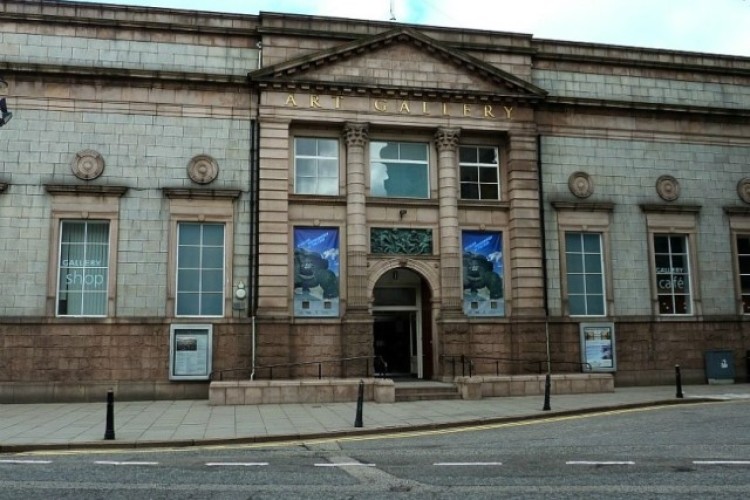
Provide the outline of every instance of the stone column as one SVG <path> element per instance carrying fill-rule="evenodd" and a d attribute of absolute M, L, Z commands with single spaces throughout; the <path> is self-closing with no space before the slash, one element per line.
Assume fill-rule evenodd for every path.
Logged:
<path fill-rule="evenodd" d="M 372 320 L 368 310 L 367 281 L 367 262 L 368 236 L 366 210 L 366 187 L 365 176 L 366 168 L 365 149 L 368 139 L 368 123 L 346 123 L 343 133 L 346 143 L 346 166 L 347 208 L 346 228 L 347 240 L 346 250 L 347 262 L 346 274 L 347 292 L 346 312 L 343 320 L 341 340 L 341 351 L 345 357 L 369 356 L 373 354 Z M 364 376 L 369 362 L 369 370 L 372 374 L 372 361 L 346 362 L 342 368 L 342 376 Z"/>
<path fill-rule="evenodd" d="M 367 259 L 368 239 L 366 214 L 365 149 L 368 138 L 368 125 L 364 123 L 346 123 L 344 130 L 344 135 L 347 147 L 346 158 L 347 214 L 346 224 L 347 244 L 347 310 L 367 309 L 368 305 L 367 296 Z"/>
<path fill-rule="evenodd" d="M 511 285 L 511 305 L 514 316 L 543 316 L 544 312 L 543 302 L 544 292 L 541 229 L 539 217 L 539 181 L 537 162 L 537 137 L 533 130 L 511 131 L 508 164 L 508 187 L 510 204 L 509 217 L 509 238 Z"/>
<path fill-rule="evenodd" d="M 440 128 L 435 135 L 438 157 L 439 218 L 442 315 L 459 315 L 462 307 L 461 264 L 460 236 L 458 217 L 459 171 L 456 153 L 458 148 L 460 133 L 459 129 Z"/>

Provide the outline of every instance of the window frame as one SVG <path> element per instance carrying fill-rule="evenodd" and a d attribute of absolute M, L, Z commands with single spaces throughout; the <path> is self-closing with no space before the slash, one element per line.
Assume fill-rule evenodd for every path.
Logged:
<path fill-rule="evenodd" d="M 48 185 L 44 188 L 52 196 L 50 217 L 51 221 L 50 247 L 47 277 L 47 296 L 45 308 L 47 316 L 58 318 L 80 318 L 103 319 L 115 317 L 117 313 L 116 306 L 119 222 L 120 198 L 128 189 L 120 187 L 104 188 L 96 195 L 86 192 L 80 192 L 68 186 Z M 100 221 L 109 223 L 108 246 L 107 299 L 106 311 L 104 315 L 58 315 L 59 266 L 61 252 L 62 220 L 77 221 Z"/>
<path fill-rule="evenodd" d="M 432 198 L 432 188 L 434 184 L 434 180 L 432 177 L 434 169 L 432 165 L 432 161 L 435 156 L 433 152 L 434 144 L 428 140 L 403 140 L 387 138 L 380 138 L 368 140 L 368 154 L 367 158 L 368 166 L 368 176 L 367 183 L 368 195 L 374 198 L 386 200 L 400 199 L 417 200 L 428 200 Z M 383 163 L 382 158 L 373 158 L 374 146 L 381 143 L 387 144 L 391 143 L 399 145 L 399 158 L 400 156 L 400 145 L 406 144 L 413 145 L 415 144 L 424 146 L 427 159 L 423 162 L 414 160 L 390 160 L 388 161 L 405 165 L 424 165 L 425 169 L 425 178 L 426 182 L 425 191 L 425 196 L 392 196 L 377 194 L 373 193 L 373 175 L 374 171 L 373 166 L 374 163 Z"/>
<path fill-rule="evenodd" d="M 732 220 L 731 240 L 732 256 L 733 265 L 732 263 L 733 279 L 735 288 L 736 306 L 737 315 L 746 316 L 750 315 L 750 309 L 746 310 L 744 305 L 742 285 L 742 276 L 740 262 L 740 256 L 750 255 L 750 254 L 740 254 L 739 247 L 739 238 L 746 238 L 750 239 L 750 218 L 744 221 L 740 220 Z M 750 294 L 743 294 L 748 296 L 748 301 L 750 304 Z"/>
<path fill-rule="evenodd" d="M 301 133 L 291 137 L 293 155 L 291 155 L 292 167 L 292 183 L 291 192 L 296 195 L 307 196 L 320 196 L 324 197 L 337 196 L 341 196 L 341 171 L 342 147 L 340 138 L 336 137 L 316 134 Z M 298 140 L 315 140 L 317 150 L 317 141 L 334 141 L 336 144 L 336 178 L 335 180 L 336 192 L 331 194 L 327 193 L 311 192 L 300 192 L 298 189 L 299 182 L 298 173 L 298 161 L 301 157 L 318 160 L 321 159 L 333 159 L 330 157 L 299 155 L 297 153 Z M 319 182 L 320 177 L 316 175 L 316 183 Z"/>
<path fill-rule="evenodd" d="M 227 248 L 226 244 L 227 236 L 227 229 L 226 224 L 222 222 L 206 221 L 190 221 L 178 220 L 176 224 L 177 232 L 177 245 L 175 248 L 175 260 L 176 270 L 174 278 L 175 280 L 175 304 L 174 313 L 176 318 L 224 317 L 226 313 L 226 304 L 225 298 L 227 294 L 227 280 L 226 276 L 227 270 L 226 264 Z M 179 286 L 180 284 L 180 271 L 193 268 L 180 268 L 180 250 L 182 246 L 189 246 L 180 244 L 180 233 L 183 226 L 188 224 L 193 225 L 198 225 L 200 228 L 200 243 L 198 246 L 200 250 L 200 266 L 198 269 L 200 275 L 204 270 L 202 261 L 203 251 L 209 245 L 205 245 L 203 241 L 203 233 L 205 226 L 209 225 L 222 227 L 222 265 L 221 270 L 222 274 L 221 281 L 222 285 L 221 296 L 221 313 L 215 314 L 179 314 L 179 301 L 181 293 Z M 201 306 L 203 295 L 210 293 L 204 290 L 200 284 L 197 292 L 199 300 L 199 312 L 202 308 Z"/>
<path fill-rule="evenodd" d="M 233 279 L 234 233 L 234 200 L 238 194 L 233 192 L 221 193 L 220 199 L 191 196 L 191 192 L 183 193 L 179 192 L 167 193 L 169 199 L 170 218 L 168 250 L 168 266 L 169 272 L 167 280 L 166 314 L 168 318 L 189 319 L 195 321 L 204 318 L 208 319 L 227 318 L 232 312 L 233 289 L 231 285 Z M 180 222 L 220 223 L 224 224 L 224 262 L 223 285 L 223 312 L 221 316 L 177 315 L 177 264 L 178 226 Z"/>
<path fill-rule="evenodd" d="M 565 285 L 566 291 L 565 295 L 567 312 L 570 317 L 607 317 L 608 305 L 608 300 L 606 272 L 604 250 L 604 234 L 600 231 L 587 231 L 565 230 L 562 233 L 561 238 L 564 242 L 563 248 L 560 255 L 565 257 Z M 585 251 L 583 239 L 583 235 L 597 235 L 599 242 L 599 250 L 598 254 L 599 258 L 600 272 L 599 274 L 601 282 L 601 296 L 603 314 L 588 314 L 588 295 L 585 290 L 585 284 L 588 276 L 597 274 L 587 272 L 585 266 L 586 259 L 583 256 L 584 267 L 582 273 L 576 273 L 584 276 L 584 293 L 575 295 L 583 295 L 586 312 L 583 314 L 576 314 L 571 311 L 571 303 L 570 280 L 571 272 L 568 265 L 568 256 L 570 252 L 567 247 L 567 236 L 570 234 L 580 235 L 582 247 L 580 255 L 584 256 L 588 254 Z"/>
<path fill-rule="evenodd" d="M 467 200 L 484 202 L 491 201 L 501 201 L 503 198 L 502 187 L 503 185 L 501 175 L 501 149 L 497 146 L 493 145 L 466 143 L 468 144 L 459 144 L 457 160 L 458 164 L 458 196 L 460 200 Z M 481 185 L 490 183 L 481 183 L 481 168 L 489 169 L 492 165 L 479 162 L 479 154 L 477 154 L 477 163 L 465 163 L 461 161 L 461 148 L 472 148 L 476 150 L 483 149 L 494 149 L 496 157 L 496 162 L 493 166 L 496 171 L 496 180 L 495 185 L 497 189 L 497 196 L 494 198 L 481 198 Z M 477 168 L 478 177 L 476 182 L 471 184 L 479 187 L 478 188 L 479 197 L 475 198 L 465 198 L 462 193 L 465 182 L 462 179 L 462 172 L 464 167 L 473 167 Z"/>
<path fill-rule="evenodd" d="M 668 233 L 656 231 L 650 234 L 651 257 L 650 261 L 652 280 L 652 287 L 655 291 L 656 314 L 665 317 L 689 317 L 695 315 L 694 308 L 694 275 L 690 250 L 691 246 L 691 239 L 689 235 L 685 233 Z M 680 273 L 675 273 L 671 271 L 668 273 L 660 273 L 656 261 L 657 255 L 668 255 L 671 261 L 674 255 L 685 255 L 687 271 Z M 674 292 L 674 288 L 668 288 L 673 291 L 669 293 L 660 292 L 659 282 L 664 279 L 659 277 L 667 274 L 671 276 L 670 281 L 674 282 L 674 275 L 688 275 L 688 283 L 687 292 L 678 294 Z M 686 296 L 689 312 L 681 313 L 674 312 L 670 313 L 661 311 L 661 297 L 670 296 L 672 300 L 672 308 L 676 310 L 676 296 Z M 669 248 L 667 253 L 662 252 L 656 253 L 656 238 L 667 238 Z M 682 238 L 684 248 L 684 252 L 678 253 L 672 251 L 672 238 Z"/>

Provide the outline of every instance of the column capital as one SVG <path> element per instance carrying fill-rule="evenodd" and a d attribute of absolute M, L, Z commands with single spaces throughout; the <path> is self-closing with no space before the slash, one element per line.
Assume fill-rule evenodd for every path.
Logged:
<path fill-rule="evenodd" d="M 460 135 L 460 128 L 439 128 L 435 134 L 436 146 L 439 152 L 443 152 L 445 151 L 452 152 L 456 150 L 458 146 Z"/>
<path fill-rule="evenodd" d="M 351 122 L 347 122 L 344 127 L 343 132 L 343 137 L 345 138 L 347 146 L 357 146 L 364 147 L 369 139 L 369 123 Z"/>

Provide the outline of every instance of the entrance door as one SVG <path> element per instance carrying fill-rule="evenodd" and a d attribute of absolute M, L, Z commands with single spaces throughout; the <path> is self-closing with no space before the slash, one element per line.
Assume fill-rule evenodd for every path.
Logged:
<path fill-rule="evenodd" d="M 373 328 L 374 354 L 381 357 L 386 364 L 385 374 L 392 376 L 424 378 L 424 355 L 422 301 L 422 279 L 418 274 L 406 269 L 399 269 L 387 273 L 379 279 L 374 290 L 373 318 L 374 322 Z M 376 368 L 382 373 L 382 367 L 376 361 Z"/>

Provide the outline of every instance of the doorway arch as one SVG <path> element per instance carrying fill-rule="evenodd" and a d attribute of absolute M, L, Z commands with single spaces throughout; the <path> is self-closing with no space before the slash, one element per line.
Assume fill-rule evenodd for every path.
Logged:
<path fill-rule="evenodd" d="M 373 325 L 373 344 L 374 354 L 386 364 L 375 363 L 381 372 L 392 378 L 412 378 L 427 379 L 432 378 L 434 371 L 434 341 L 433 310 L 434 299 L 429 280 L 416 270 L 400 265 L 394 265 L 382 270 L 372 282 L 371 290 Z"/>

